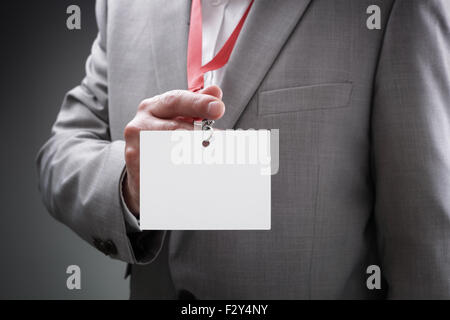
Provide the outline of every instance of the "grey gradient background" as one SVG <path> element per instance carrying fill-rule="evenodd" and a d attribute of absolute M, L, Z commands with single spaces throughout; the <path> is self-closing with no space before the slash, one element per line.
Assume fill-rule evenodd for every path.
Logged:
<path fill-rule="evenodd" d="M 124 278 L 125 264 L 108 258 L 85 243 L 71 231 L 51 218 L 41 202 L 37 187 L 37 176 L 34 160 L 39 149 L 49 135 L 51 126 L 55 119 L 65 93 L 80 82 L 84 74 L 84 64 L 97 31 L 94 8 L 95 0 L 56 0 L 30 1 L 16 0 L 3 3 L 0 12 L 0 57 L 1 69 L 0 76 L 1 118 L 1 169 L 0 276 L 0 299 L 127 299 L 129 295 L 129 283 Z M 82 30 L 69 31 L 66 27 L 66 8 L 73 3 L 79 5 L 82 12 Z M 80 265 L 82 275 L 82 289 L 70 291 L 66 287 L 66 267 L 72 264 Z"/>

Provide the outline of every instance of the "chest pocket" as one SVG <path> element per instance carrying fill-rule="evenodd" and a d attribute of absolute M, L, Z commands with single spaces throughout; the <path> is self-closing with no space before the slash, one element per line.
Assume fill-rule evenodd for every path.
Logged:
<path fill-rule="evenodd" d="M 316 85 L 286 88 L 260 92 L 258 99 L 258 115 L 268 115 L 306 111 L 319 110 L 335 108 L 340 108 L 348 106 L 350 100 L 353 84 L 349 82 L 347 83 L 340 83 L 320 84 Z"/>

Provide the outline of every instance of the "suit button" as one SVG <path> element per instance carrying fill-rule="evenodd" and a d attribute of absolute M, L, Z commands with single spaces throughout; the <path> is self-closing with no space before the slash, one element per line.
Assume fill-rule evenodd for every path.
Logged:
<path fill-rule="evenodd" d="M 116 255 L 118 251 L 116 246 L 112 240 L 106 240 L 104 243 L 106 253 L 104 254 L 109 255 Z"/>
<path fill-rule="evenodd" d="M 183 289 L 179 291 L 178 296 L 178 300 L 196 300 L 196 298 L 190 291 Z"/>
<path fill-rule="evenodd" d="M 93 238 L 93 245 L 100 251 L 106 255 L 116 255 L 117 253 L 117 248 L 114 243 L 110 240 L 103 241 L 103 240 L 97 238 Z"/>
<path fill-rule="evenodd" d="M 103 252 L 103 241 L 97 238 L 93 238 L 93 245 L 99 250 Z"/>

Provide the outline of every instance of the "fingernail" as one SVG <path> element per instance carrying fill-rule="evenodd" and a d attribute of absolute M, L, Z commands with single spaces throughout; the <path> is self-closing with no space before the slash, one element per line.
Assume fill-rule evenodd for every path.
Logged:
<path fill-rule="evenodd" d="M 217 117 L 222 114 L 222 103 L 218 101 L 213 101 L 208 104 L 208 113 L 210 116 Z"/>

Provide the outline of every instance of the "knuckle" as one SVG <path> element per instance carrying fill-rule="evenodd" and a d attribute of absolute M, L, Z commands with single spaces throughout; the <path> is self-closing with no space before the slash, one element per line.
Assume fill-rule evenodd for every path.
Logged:
<path fill-rule="evenodd" d="M 162 126 L 162 130 L 176 130 L 178 127 L 178 123 L 174 121 L 166 121 Z"/>
<path fill-rule="evenodd" d="M 167 106 L 171 106 L 175 104 L 178 100 L 182 94 L 182 90 L 174 90 L 164 93 L 160 98 L 160 103 L 167 107 Z"/>
<path fill-rule="evenodd" d="M 127 141 L 137 138 L 135 137 L 139 137 L 139 132 L 141 131 L 140 127 L 137 126 L 134 121 L 132 121 L 125 127 L 124 132 L 124 137 L 126 141 Z"/>
<path fill-rule="evenodd" d="M 138 111 L 143 111 L 147 109 L 148 109 L 148 108 L 152 101 L 152 99 L 145 99 L 141 101 L 138 106 Z"/>
<path fill-rule="evenodd" d="M 138 160 L 139 158 L 139 150 L 133 147 L 128 146 L 128 147 L 125 148 L 125 160 L 127 164 L 130 164 Z"/>

